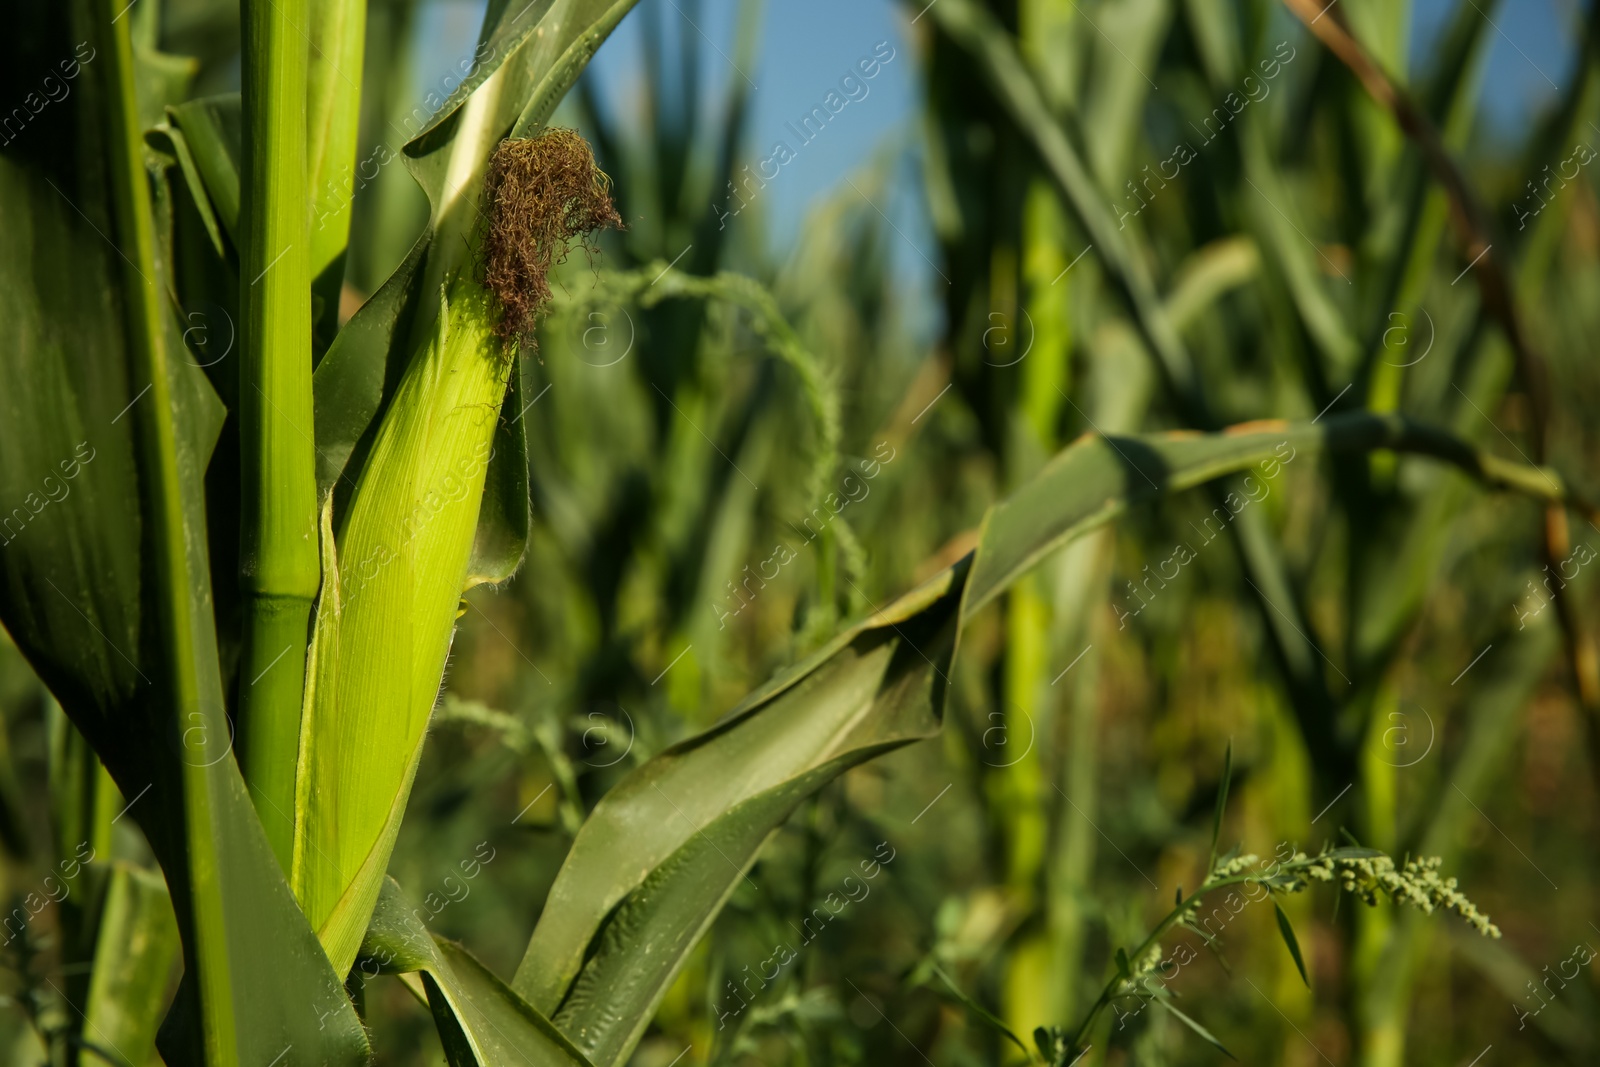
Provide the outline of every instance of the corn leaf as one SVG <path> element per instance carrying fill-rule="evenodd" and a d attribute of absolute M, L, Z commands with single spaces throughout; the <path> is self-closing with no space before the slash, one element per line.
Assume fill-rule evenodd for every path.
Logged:
<path fill-rule="evenodd" d="M 1101 8 L 1094 17 L 1095 32 L 1086 38 L 1088 64 L 1093 73 L 1081 110 L 1084 127 L 1098 133 L 1086 143 L 1089 164 L 1104 186 L 1114 190 L 1113 197 L 1121 198 L 1123 190 L 1117 186 L 1123 175 L 1138 171 L 1131 161 L 1133 149 L 1140 139 L 1140 119 L 1151 93 L 1157 90 L 1144 71 L 1156 68 L 1162 44 L 1169 32 L 1174 6 L 1157 0 L 1134 0 Z"/>
<path fill-rule="evenodd" d="M 95 947 L 83 1019 L 83 1034 L 91 1044 L 113 1051 L 131 1065 L 147 1063 L 153 1051 L 172 968 L 179 951 L 178 929 L 165 884 L 159 876 L 121 863 L 112 866 L 102 900 L 95 935 Z"/>
<path fill-rule="evenodd" d="M 802 800 L 852 766 L 938 731 L 964 565 L 949 571 L 840 636 L 814 656 L 755 693 L 716 728 L 666 750 L 631 774 L 601 801 L 580 832 L 550 894 L 512 986 L 538 1009 L 553 1013 L 554 1022 L 599 1066 L 625 1062 L 682 961 L 749 869 L 764 842 Z"/>
<path fill-rule="evenodd" d="M 358 957 L 357 968 L 362 978 L 383 974 L 423 974 L 427 998 L 451 1067 L 496 1067 L 523 1064 L 533 1067 L 589 1067 L 583 1055 L 547 1020 L 500 981 L 459 944 L 431 934 L 415 915 L 416 910 L 393 878 L 386 878 Z"/>
<path fill-rule="evenodd" d="M 216 209 L 201 177 L 187 138 L 181 129 L 171 123 L 170 111 L 168 121 L 154 128 L 147 136 L 158 149 L 164 149 L 176 161 L 211 244 L 211 249 L 219 259 L 227 257 L 230 239 L 226 238 Z"/>
<path fill-rule="evenodd" d="M 1401 419 L 1353 415 L 1316 424 L 1276 422 L 1247 423 L 1215 434 L 1180 433 L 1142 436 L 1085 436 L 1064 450 L 1018 491 L 992 508 L 984 521 L 980 544 L 965 595 L 962 620 L 969 619 L 1013 581 L 1064 542 L 1123 513 L 1129 506 L 1207 482 L 1272 457 L 1276 448 L 1329 446 L 1338 449 L 1395 448 L 1444 451 L 1449 441 Z M 1534 493 L 1549 493 L 1527 477 L 1518 481 Z M 1469 449 L 1454 458 L 1470 464 L 1478 456 Z"/>
<path fill-rule="evenodd" d="M 430 234 L 423 234 L 398 269 L 343 328 L 314 372 L 313 383 L 319 494 L 337 490 L 342 500 L 353 486 L 353 478 L 340 483 L 346 469 L 358 471 L 387 395 L 403 373 L 411 353 L 392 343 L 394 338 L 408 335 L 418 292 L 414 283 L 429 246 Z M 360 447 L 360 456 L 352 458 Z"/>
<path fill-rule="evenodd" d="M 308 6 L 305 163 L 310 204 L 309 267 L 313 285 L 315 335 L 313 349 L 319 356 L 335 336 L 354 192 L 356 147 L 360 123 L 367 0 L 316 0 Z"/>
<path fill-rule="evenodd" d="M 1196 250 L 1176 271 L 1165 302 L 1167 313 L 1176 328 L 1184 328 L 1228 292 L 1256 278 L 1260 271 L 1260 255 L 1253 241 L 1246 237 L 1231 236 L 1218 239 Z"/>
<path fill-rule="evenodd" d="M 115 9 L 80 4 L 26 9 L 27 28 L 7 37 L 39 51 L 5 54 L 8 66 L 33 64 L 38 55 L 72 57 L 76 41 L 81 90 L 55 106 L 51 129 L 32 128 L 0 157 L 0 197 L 18 209 L 0 242 L 0 292 L 8 381 L 0 427 L 0 491 L 17 506 L 0 523 L 7 543 L 0 557 L 0 617 L 28 659 L 105 762 L 165 869 L 184 942 L 186 982 L 163 1033 L 170 1063 L 231 1063 L 291 1044 L 327 1063 L 360 1063 L 368 1053 L 360 1024 L 277 869 L 232 758 L 215 642 L 200 486 L 223 412 L 202 373 L 179 358 L 182 336 L 162 289 L 167 275 L 159 244 L 169 202 L 160 183 L 149 184 L 135 103 L 132 45 Z M 319 1030 L 311 1004 L 329 1004 L 333 1019 Z"/>
<path fill-rule="evenodd" d="M 852 766 L 937 731 L 958 628 L 1051 551 L 1142 501 L 1197 485 L 1282 454 L 1281 448 L 1415 449 L 1444 457 L 1497 484 L 1509 479 L 1534 494 L 1553 491 L 1532 469 L 1509 470 L 1440 435 L 1396 419 L 1353 414 L 1316 424 L 1258 423 L 1211 435 L 1085 436 L 1060 453 L 1014 495 L 989 510 L 974 553 L 862 622 L 746 699 L 716 727 L 665 750 L 632 773 L 600 801 L 572 844 L 512 984 L 600 1067 L 625 1063 L 689 951 L 751 868 L 766 840 L 803 799 Z"/>
<path fill-rule="evenodd" d="M 1297 183 L 1274 165 L 1267 150 L 1262 123 L 1253 115 L 1243 115 L 1238 131 L 1248 191 L 1241 193 L 1246 214 L 1257 232 L 1259 245 L 1287 289 L 1297 313 L 1325 360 L 1323 372 L 1330 381 L 1346 378 L 1356 371 L 1361 349 L 1348 324 L 1353 285 L 1348 269 L 1339 267 L 1308 234 L 1317 228 L 1297 207 Z"/>
<path fill-rule="evenodd" d="M 168 122 L 183 134 L 193 165 L 193 176 L 185 169 L 185 177 L 200 184 L 190 187 L 196 201 L 208 201 L 222 228 L 237 247 L 240 200 L 240 159 L 242 152 L 242 118 L 240 93 L 229 93 L 175 104 L 168 108 Z"/>

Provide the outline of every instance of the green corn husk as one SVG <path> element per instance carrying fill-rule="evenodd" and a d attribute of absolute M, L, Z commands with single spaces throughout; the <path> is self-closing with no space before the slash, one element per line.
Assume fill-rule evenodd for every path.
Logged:
<path fill-rule="evenodd" d="M 467 573 L 496 423 L 514 361 L 495 334 L 492 298 L 464 271 L 443 292 L 439 330 L 408 367 L 361 475 L 335 552 L 330 507 L 323 511 L 324 581 L 313 637 L 299 761 L 292 885 L 338 974 L 351 967 L 379 891 L 446 661 Z"/>

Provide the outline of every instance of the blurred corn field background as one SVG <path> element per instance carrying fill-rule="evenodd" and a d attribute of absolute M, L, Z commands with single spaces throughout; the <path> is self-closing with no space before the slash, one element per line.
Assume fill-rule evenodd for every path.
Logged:
<path fill-rule="evenodd" d="M 554 115 L 592 144 L 625 225 L 556 268 L 552 309 L 516 368 L 510 416 L 525 426 L 531 515 L 526 560 L 508 583 L 469 590 L 389 870 L 436 932 L 461 940 L 494 973 L 513 973 L 577 831 L 602 797 L 649 758 L 710 726 L 775 674 L 972 551 L 986 512 L 1079 437 L 1398 414 L 1562 481 L 1553 498 L 1595 499 L 1600 400 L 1600 171 L 1600 7 L 1567 2 L 1532 20 L 1531 1 L 1253 0 L 913 0 L 827 31 L 850 38 L 850 66 L 796 90 L 817 107 L 758 125 L 774 4 L 642 0 Z M 1397 857 L 1438 856 L 1505 936 L 1485 939 L 1460 920 L 1317 888 L 1282 899 L 1307 978 L 1264 905 L 1231 912 L 1213 942 L 1180 927 L 1161 942 L 1195 948 L 1167 982 L 1184 1013 L 1244 1064 L 1593 1064 L 1600 1055 L 1600 870 L 1600 673 L 1596 666 L 1596 512 L 1487 489 L 1457 468 L 1400 452 L 1284 447 L 1237 474 L 1144 504 L 1053 553 L 966 624 L 944 685 L 944 731 L 850 770 L 798 804 L 688 955 L 630 1061 L 641 1066 L 1025 1063 L 1038 1027 L 1075 1031 L 1130 948 L 1206 877 L 1218 789 L 1229 789 L 1220 841 L 1258 855 L 1357 843 Z M 470 60 L 480 8 L 415 0 L 370 0 L 348 255 L 314 322 L 335 330 L 401 265 L 428 219 L 428 202 L 396 160 L 465 74 L 438 43 L 454 35 Z M 55 702 L 11 643 L 0 649 L 0 841 L 8 906 L 27 910 L 82 840 L 158 882 L 151 850 Z M 58 1050 L 47 1034 L 73 1024 L 72 895 L 4 947 L 3 1062 L 119 1062 L 90 1045 Z M 192 98 L 239 86 L 239 11 L 208 0 L 142 0 L 128 11 L 136 47 L 193 57 Z M 1226 1055 L 1180 1017 L 1116 1001 L 1061 1062 L 1172 1065 L 1222 1062 Z M 356 992 L 379 1064 L 444 1064 L 433 1020 L 398 978 L 381 977 Z M 234 276 L 177 279 L 193 361 L 229 359 Z M 898 87 L 910 90 L 865 146 L 840 132 Z M 1497 72 L 1528 63 L 1547 87 L 1506 111 Z M 790 165 L 824 153 L 841 175 L 805 200 Z M 31 72 L 9 70 L 5 99 L 29 93 Z M 176 983 L 155 972 L 141 980 L 163 1005 Z M 218 580 L 217 617 L 245 610 Z"/>

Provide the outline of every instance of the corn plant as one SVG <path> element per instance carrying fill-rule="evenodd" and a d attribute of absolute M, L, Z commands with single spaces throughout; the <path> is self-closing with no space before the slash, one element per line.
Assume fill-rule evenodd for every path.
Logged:
<path fill-rule="evenodd" d="M 602 160 L 556 109 L 635 0 L 490 0 L 476 47 L 392 158 L 428 202 L 426 223 L 398 266 L 347 316 L 343 282 L 383 261 L 374 247 L 351 246 L 358 192 L 370 179 L 358 148 L 368 33 L 365 0 L 245 0 L 239 7 L 241 92 L 196 90 L 200 62 L 165 50 L 164 11 L 153 1 L 77 0 L 19 15 L 6 66 L 51 65 L 0 150 L 7 386 L 0 420 L 0 613 L 8 633 L 48 692 L 51 871 L 15 913 L 17 1001 L 34 1031 L 27 1055 L 68 1063 L 370 1063 L 385 1035 L 370 1028 L 368 984 L 389 975 L 425 1009 L 452 1065 L 624 1065 L 683 981 L 774 838 L 846 772 L 940 733 L 947 708 L 983 704 L 957 652 L 992 634 L 994 606 L 1004 602 L 1004 688 L 1036 708 L 1042 665 L 1085 625 L 1087 590 L 1104 578 L 1105 528 L 1125 514 L 1207 493 L 1219 508 L 1236 496 L 1219 480 L 1325 453 L 1335 487 L 1393 492 L 1395 466 L 1418 457 L 1545 509 L 1549 555 L 1582 494 L 1537 450 L 1506 460 L 1458 431 L 1400 412 L 1394 385 L 1368 360 L 1369 402 L 1228 426 L 1181 331 L 1254 274 L 1256 260 L 1241 244 L 1207 245 L 1186 283 L 1161 295 L 1146 256 L 1120 235 L 1068 130 L 1072 91 L 1040 85 L 1048 40 L 1026 62 L 1016 39 L 974 0 L 941 0 L 929 62 L 948 65 L 953 47 L 985 93 L 929 105 L 984 108 L 1010 125 L 997 172 L 1023 191 L 1042 261 L 1029 265 L 1027 296 L 1047 327 L 1024 388 L 975 364 L 963 276 L 949 301 L 954 361 L 912 376 L 912 399 L 950 373 L 977 415 L 977 444 L 1004 462 L 994 502 L 923 571 L 871 552 L 837 505 L 842 453 L 871 443 L 874 414 L 845 407 L 840 382 L 866 380 L 870 328 L 851 333 L 827 313 L 848 308 L 838 289 L 756 262 L 744 273 L 721 238 L 721 192 L 686 208 L 693 99 L 634 168 L 591 93 L 579 93 Z M 814 580 L 789 631 L 743 661 L 748 693 L 705 703 L 675 682 L 671 698 L 691 727 L 580 786 L 560 738 L 522 718 L 440 695 L 468 590 L 563 585 L 542 566 L 563 516 L 561 417 L 536 406 L 544 378 L 572 381 L 570 336 L 552 326 L 597 307 L 634 309 L 649 336 L 629 371 L 657 430 L 655 481 L 620 517 L 652 516 L 606 543 L 619 557 L 591 572 L 583 592 L 600 624 L 580 641 L 560 700 L 634 694 L 650 687 L 637 662 L 714 648 L 734 610 L 707 608 L 747 549 L 757 502 L 717 460 L 745 476 L 684 413 L 722 406 L 738 459 L 799 475 L 772 508 L 815 518 Z M 443 906 L 390 874 L 433 726 L 454 719 L 489 726 L 519 755 L 540 749 L 563 788 L 559 804 L 569 841 L 515 970 L 499 972 L 429 924 Z M 1154 998 L 1149 952 L 1200 900 L 1234 884 L 1278 894 L 1340 875 L 1347 889 L 1452 908 L 1488 930 L 1431 861 L 1388 861 L 1387 853 L 1339 847 L 1258 874 L 1249 857 L 1216 855 L 1230 770 L 1224 770 L 1203 882 L 1129 952 L 1070 1030 L 1060 1004 L 1004 1007 L 1040 1028 L 1029 1057 L 1066 1063 L 1085 1049 L 1108 1006 Z M 1044 278 L 1076 225 L 1098 249 L 1099 270 L 1126 313 L 1107 351 L 1150 355 L 1154 371 L 1096 397 L 1106 429 L 1065 444 L 1072 329 L 1065 302 L 1046 309 Z M 1366 689 L 1341 712 L 1294 621 L 1272 629 L 1274 657 L 1309 738 L 1330 753 L 1319 785 L 1355 765 Z M 1038 805 L 1040 762 L 1009 764 L 989 785 L 998 854 L 1012 889 L 1029 894 L 1045 876 L 1049 822 Z M 1419 141 L 1470 246 L 1481 214 L 1449 158 L 1448 145 L 1335 18 L 1307 24 Z M 1320 294 L 1302 253 L 1275 230 L 1263 241 L 1290 262 L 1284 312 L 1347 370 L 1363 358 L 1353 334 Z M 1252 517 L 1230 530 L 1265 605 L 1288 582 L 1277 548 Z M 1498 259 L 1479 269 L 1488 313 L 1532 368 Z M 710 346 L 768 358 L 736 401 L 700 362 Z M 1225 81 L 1245 51 L 1226 16 L 1202 23 L 1207 75 Z M 1564 600 L 1569 650 L 1587 707 L 1594 679 L 1580 613 Z M 719 179 L 734 173 L 745 97 L 710 141 Z M 1439 240 L 1420 170 L 1406 239 L 1427 251 Z M 1003 241 L 980 227 L 943 229 L 951 260 Z M 20 858 L 15 788 L 0 780 L 0 844 Z M 631 197 L 653 188 L 653 228 L 603 234 L 624 223 Z M 648 619 L 621 617 L 619 588 L 650 588 Z M 920 419 L 913 404 L 888 416 L 901 449 Z M 1160 381 L 1166 429 L 1145 429 L 1141 415 Z M 33 925 L 45 898 L 60 905 L 53 941 Z M 1108 126 L 1139 103 L 1120 81 Z M 1468 18 L 1459 34 L 1459 68 L 1482 30 Z M 112 847 L 124 816 L 139 830 L 138 848 Z M 1023 298 L 1004 278 L 983 278 L 1014 310 Z M 955 479 L 934 462 L 930 492 L 953 495 Z M 1399 653 L 1391 619 L 1373 673 Z M 718 471 L 683 493 L 674 470 Z M 892 462 L 897 446 L 855 463 L 856 474 Z M 1100 169 L 1125 159 L 1129 144 L 1097 149 Z M 1282 910 L 1280 930 L 1303 977 L 1300 948 Z M 736 658 L 702 651 L 703 677 Z M 697 255 L 679 266 L 669 256 L 680 237 Z M 1421 284 L 1384 259 L 1393 287 Z M 777 437 L 796 429 L 806 448 L 784 451 Z M 493 851 L 462 862 L 476 879 Z"/>
<path fill-rule="evenodd" d="M 1432 53 L 1407 55 L 1413 5 L 941 3 L 928 10 L 929 197 L 944 250 L 952 377 L 1004 469 L 1028 469 L 1052 434 L 1174 424 L 1204 427 L 1268 412 L 1338 412 L 1345 404 L 1412 412 L 1475 439 L 1499 441 L 1497 407 L 1525 403 L 1534 416 L 1514 445 L 1529 457 L 1562 454 L 1575 466 L 1591 451 L 1550 382 L 1585 378 L 1562 326 L 1561 299 L 1541 298 L 1555 261 L 1576 262 L 1559 232 L 1587 202 L 1587 189 L 1562 208 L 1527 216 L 1551 198 L 1505 189 L 1481 148 L 1463 164 L 1485 94 L 1484 57 L 1513 8 L 1456 4 Z M 1145 664 L 1158 677 L 1151 698 L 1180 733 L 1219 727 L 1178 725 L 1213 705 L 1181 696 L 1209 642 L 1194 626 L 1219 588 L 1255 616 L 1243 639 L 1270 664 L 1267 719 L 1293 721 L 1292 759 L 1277 740 L 1260 770 L 1284 820 L 1303 826 L 1331 801 L 1362 839 L 1392 850 L 1459 855 L 1461 837 L 1483 818 L 1470 800 L 1504 775 L 1507 736 L 1541 676 L 1569 678 L 1590 775 L 1594 766 L 1593 639 L 1579 591 L 1550 596 L 1567 664 L 1549 668 L 1559 643 L 1486 590 L 1474 647 L 1447 673 L 1408 654 L 1433 628 L 1447 545 L 1488 545 L 1457 482 L 1410 481 L 1384 456 L 1334 460 L 1315 533 L 1292 518 L 1300 504 L 1241 511 L 1205 570 L 1207 592 L 1168 590 L 1185 560 L 1172 547 L 1211 541 L 1215 504 L 1174 508 L 1115 547 L 1073 548 L 1007 595 L 1005 667 L 974 689 L 977 717 L 1057 740 L 1015 766 L 987 751 L 978 768 L 1008 810 L 991 822 L 997 872 L 1027 895 L 1029 919 L 978 950 L 963 982 L 982 985 L 1014 1029 L 1077 1017 L 1099 986 L 1082 955 L 1100 940 L 1136 940 L 1137 921 L 1108 912 L 1090 874 L 1128 875 L 1101 835 L 1135 856 L 1167 853 L 1172 831 L 1127 815 L 1136 791 L 1105 782 L 1094 755 L 1095 661 L 1119 655 L 1122 674 Z M 1407 1033 L 1422 968 L 1449 954 L 1413 916 L 1358 909 L 1337 923 L 1351 966 L 1337 995 L 1318 998 L 1316 1013 L 1336 1016 L 1365 1063 L 1412 1062 Z M 1586 137 L 1593 106 L 1592 21 L 1573 28 L 1577 72 L 1503 160 L 1506 172 L 1530 174 Z M 1460 761 L 1412 770 L 1390 740 L 1444 697 L 1464 735 Z M 1588 528 L 1556 510 L 1540 516 L 1512 556 L 1540 568 L 1581 557 Z M 1034 341 L 1046 365 L 1008 368 L 993 344 L 995 323 Z M 1490 644 L 1492 682 L 1471 690 L 1450 680 Z M 1581 1059 L 1593 1035 L 1557 1025 L 1547 1038 Z M 1512 956 L 1466 954 L 1497 989 Z M 1065 696 L 1050 684 L 1070 665 L 1079 685 Z M 1138 1053 L 1157 1056 L 1160 1035 L 1144 1035 Z M 1093 625 L 1098 604 L 1115 612 L 1110 627 Z M 1250 687 L 1228 686 L 1232 699 L 1255 700 Z M 1302 1038 L 1285 1026 L 1283 1056 Z"/>

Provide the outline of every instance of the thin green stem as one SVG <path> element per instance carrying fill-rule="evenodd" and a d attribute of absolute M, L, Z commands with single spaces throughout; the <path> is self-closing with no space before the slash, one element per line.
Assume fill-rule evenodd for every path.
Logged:
<path fill-rule="evenodd" d="M 1259 874 L 1246 874 L 1218 879 L 1208 879 L 1191 896 L 1175 907 L 1161 920 L 1147 937 L 1128 957 L 1130 967 L 1137 967 L 1138 963 L 1170 928 L 1180 921 L 1186 912 L 1194 908 L 1202 898 L 1218 889 L 1249 882 L 1265 882 L 1265 878 Z M 1115 997 L 1118 988 L 1125 980 L 1120 971 L 1108 980 L 1097 999 L 1073 1033 L 1071 1039 L 1071 1048 L 1074 1055 L 1082 1049 L 1081 1043 L 1101 1013 Z M 1310 865 L 1312 861 L 1308 859 L 1305 863 L 1284 865 L 1283 872 L 1300 869 Z"/>
<path fill-rule="evenodd" d="M 307 0 L 245 0 L 243 7 L 243 159 L 241 189 L 241 260 L 242 358 L 240 404 L 242 507 L 240 578 L 245 604 L 245 638 L 239 678 L 239 712 L 244 774 L 273 850 L 287 874 L 292 853 L 295 780 L 310 612 L 319 585 L 312 394 L 310 256 L 306 154 L 307 128 Z"/>

